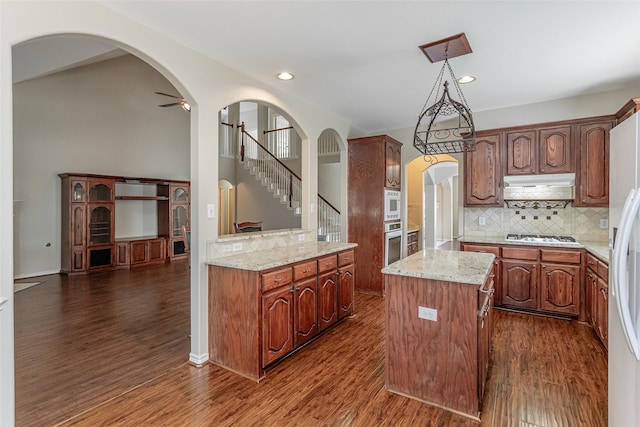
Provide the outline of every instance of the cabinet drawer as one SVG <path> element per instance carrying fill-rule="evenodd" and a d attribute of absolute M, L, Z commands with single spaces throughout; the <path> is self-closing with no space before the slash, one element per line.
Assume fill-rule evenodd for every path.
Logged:
<path fill-rule="evenodd" d="M 557 250 L 541 249 L 541 260 L 547 262 L 557 262 L 562 263 L 581 264 L 581 252 L 577 251 Z"/>
<path fill-rule="evenodd" d="M 586 260 L 587 267 L 589 267 L 593 269 L 594 271 L 598 271 L 597 270 L 598 259 L 596 257 L 589 253 L 587 253 L 586 256 Z"/>
<path fill-rule="evenodd" d="M 309 277 L 317 275 L 317 265 L 315 260 L 311 261 L 295 265 L 293 268 L 294 272 L 294 280 L 297 281 Z"/>
<path fill-rule="evenodd" d="M 485 253 L 491 253 L 495 255 L 497 259 L 498 258 L 500 257 L 500 247 L 482 245 L 464 244 L 463 246 L 463 250 L 465 251 Z"/>
<path fill-rule="evenodd" d="M 338 264 L 339 266 L 343 266 L 354 263 L 354 252 L 355 251 L 351 250 L 350 251 L 346 251 L 338 254 Z"/>
<path fill-rule="evenodd" d="M 337 268 L 337 255 L 326 256 L 328 257 L 319 258 L 318 261 L 318 272 L 323 272 L 335 269 Z"/>
<path fill-rule="evenodd" d="M 598 261 L 597 264 L 597 273 L 603 280 L 608 281 L 608 276 L 609 268 L 607 264 L 600 261 Z"/>
<path fill-rule="evenodd" d="M 262 275 L 262 288 L 263 292 L 285 285 L 292 283 L 292 268 L 286 268 Z"/>
<path fill-rule="evenodd" d="M 505 258 L 517 259 L 526 260 L 530 260 L 534 261 L 538 259 L 538 249 L 519 248 L 503 247 L 502 250 L 502 257 Z"/>

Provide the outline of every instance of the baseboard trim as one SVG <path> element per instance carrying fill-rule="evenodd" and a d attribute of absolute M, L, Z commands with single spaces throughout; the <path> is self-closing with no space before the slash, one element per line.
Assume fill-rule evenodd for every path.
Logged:
<path fill-rule="evenodd" d="M 201 355 L 197 355 L 193 353 L 190 353 L 189 358 L 189 363 L 195 366 L 200 367 L 209 362 L 209 354 L 207 353 Z"/>
<path fill-rule="evenodd" d="M 36 277 L 55 274 L 60 274 L 60 269 L 55 269 L 57 270 L 52 270 L 39 272 L 35 272 L 17 275 L 14 276 L 14 280 L 18 280 L 28 278 Z"/>

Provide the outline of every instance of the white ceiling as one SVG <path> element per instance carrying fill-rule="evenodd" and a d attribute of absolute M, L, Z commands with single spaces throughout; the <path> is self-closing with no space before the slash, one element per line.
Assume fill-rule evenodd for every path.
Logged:
<path fill-rule="evenodd" d="M 640 1 L 307 1 L 135 1 L 101 1 L 109 8 L 260 81 L 337 113 L 365 132 L 414 126 L 442 64 L 429 62 L 417 46 L 464 32 L 470 43 L 473 54 L 451 59 L 450 63 L 457 76 L 473 74 L 478 81 L 461 87 L 471 109 L 475 112 L 640 86 Z M 274 75 L 283 70 L 291 71 L 297 78 L 288 82 L 277 81 Z"/>

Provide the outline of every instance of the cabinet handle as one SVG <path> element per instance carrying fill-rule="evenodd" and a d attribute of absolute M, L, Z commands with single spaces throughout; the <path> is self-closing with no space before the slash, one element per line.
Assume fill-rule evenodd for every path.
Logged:
<path fill-rule="evenodd" d="M 583 198 L 582 203 L 586 203 L 586 200 L 584 199 Z"/>
<path fill-rule="evenodd" d="M 479 250 L 476 252 L 482 253 L 486 253 L 486 250 Z"/>
<path fill-rule="evenodd" d="M 335 274 L 337 276 L 338 276 L 342 273 L 340 271 L 336 271 Z"/>
<path fill-rule="evenodd" d="M 541 267 L 544 269 L 546 269 L 546 265 L 542 264 Z"/>
<path fill-rule="evenodd" d="M 308 273 L 312 270 L 310 269 L 307 269 L 303 270 L 303 273 Z"/>
<path fill-rule="evenodd" d="M 283 279 L 283 277 L 278 277 L 280 278 L 274 278 L 274 282 L 281 282 Z"/>
<path fill-rule="evenodd" d="M 298 286 L 297 286 L 294 288 L 296 292 L 300 291 L 300 287 Z"/>

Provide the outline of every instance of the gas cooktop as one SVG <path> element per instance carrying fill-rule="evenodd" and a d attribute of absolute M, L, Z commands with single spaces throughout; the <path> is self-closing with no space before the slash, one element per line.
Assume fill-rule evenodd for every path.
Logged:
<path fill-rule="evenodd" d="M 535 243 L 550 243 L 565 246 L 581 246 L 573 237 L 567 236 L 538 235 L 532 234 L 508 234 L 505 240 L 512 242 Z"/>

